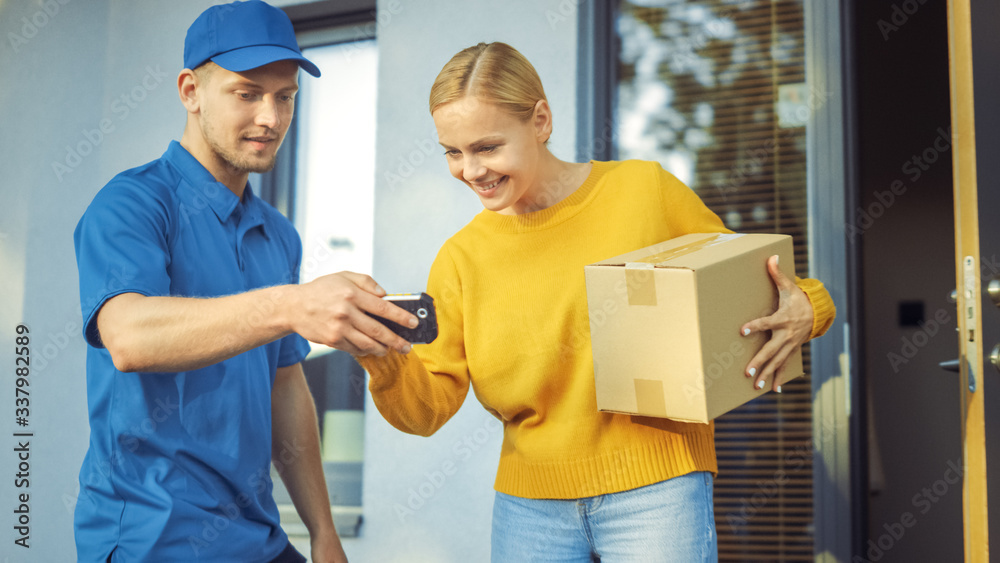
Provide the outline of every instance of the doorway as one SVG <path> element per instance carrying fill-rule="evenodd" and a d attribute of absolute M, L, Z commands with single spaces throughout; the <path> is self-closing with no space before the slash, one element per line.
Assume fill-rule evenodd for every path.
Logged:
<path fill-rule="evenodd" d="M 955 306 L 948 300 L 955 283 L 952 184 L 946 2 L 926 3 L 912 13 L 899 16 L 888 2 L 856 4 L 858 112 L 859 207 L 849 214 L 848 244 L 861 244 L 866 345 L 865 374 L 869 410 L 868 457 L 869 462 L 868 537 L 860 556 L 869 561 L 960 561 L 963 557 L 961 480 L 949 474 L 949 462 L 961 465 L 958 375 L 941 370 L 937 363 L 957 356 Z M 939 141 L 943 132 L 949 143 Z"/>
<path fill-rule="evenodd" d="M 949 297 L 955 286 L 955 263 L 947 19 L 946 2 L 856 2 L 851 27 L 854 31 L 858 134 L 853 149 L 859 165 L 858 208 L 848 211 L 847 243 L 861 245 L 865 343 L 864 376 L 869 420 L 867 521 L 868 536 L 852 561 L 959 561 L 963 560 L 962 453 L 958 374 L 941 369 L 938 363 L 957 358 L 956 309 Z M 1000 11 L 993 3 L 973 2 L 973 30 L 983 283 L 1000 272 L 991 270 L 1000 240 L 997 227 L 984 209 L 995 209 L 999 198 L 992 184 L 997 174 L 997 123 L 996 92 Z M 983 384 L 986 393 L 988 473 L 1000 478 L 1000 459 L 989 454 L 1000 451 L 994 429 L 1000 417 L 1000 376 L 988 365 Z M 987 301 L 982 307 L 986 352 L 996 343 L 1000 312 Z M 990 487 L 991 506 L 1000 508 L 1000 479 L 991 480 L 999 485 Z M 991 537 L 1000 537 L 1000 517 L 992 518 Z"/>

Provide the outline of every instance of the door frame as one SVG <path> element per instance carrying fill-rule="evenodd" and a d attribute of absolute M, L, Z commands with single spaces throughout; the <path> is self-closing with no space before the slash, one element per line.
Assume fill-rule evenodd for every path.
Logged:
<path fill-rule="evenodd" d="M 948 0 L 948 32 L 955 227 L 957 317 L 959 326 L 959 351 L 963 461 L 963 534 L 965 561 L 971 563 L 988 563 L 988 505 L 986 463 L 985 409 L 985 377 L 983 347 L 983 309 L 979 230 L 979 205 L 977 184 L 971 0 Z"/>
<path fill-rule="evenodd" d="M 811 276 L 824 282 L 838 309 L 837 318 L 827 334 L 811 343 L 812 363 L 814 466 L 822 465 L 823 471 L 814 471 L 815 562 L 851 561 L 851 553 L 861 553 L 867 527 L 866 417 L 865 399 L 859 375 L 861 352 L 860 245 L 846 243 L 847 209 L 854 209 L 858 182 L 854 152 L 847 149 L 856 137 L 854 115 L 856 108 L 851 70 L 853 58 L 850 26 L 852 5 L 834 0 L 805 0 L 806 41 L 806 76 L 809 90 L 826 103 L 814 104 L 807 128 L 807 182 Z"/>

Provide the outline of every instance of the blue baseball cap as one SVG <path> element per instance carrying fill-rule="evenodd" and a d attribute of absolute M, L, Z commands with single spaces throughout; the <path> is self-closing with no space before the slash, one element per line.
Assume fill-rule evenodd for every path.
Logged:
<path fill-rule="evenodd" d="M 304 70 L 314 77 L 319 77 L 321 73 L 317 66 L 303 56 L 297 42 L 291 21 L 283 11 L 259 0 L 250 0 L 210 7 L 197 18 L 187 31 L 184 49 L 184 67 L 192 70 L 210 60 L 221 67 L 234 72 L 240 72 L 260 67 L 276 61 L 293 60 Z"/>

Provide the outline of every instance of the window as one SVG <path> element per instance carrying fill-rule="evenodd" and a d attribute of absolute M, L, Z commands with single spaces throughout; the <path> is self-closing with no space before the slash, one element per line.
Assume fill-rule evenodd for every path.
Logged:
<path fill-rule="evenodd" d="M 296 114 L 275 169 L 261 178 L 262 196 L 290 218 L 301 236 L 304 252 L 299 282 L 306 283 L 318 277 L 345 270 L 370 273 L 373 257 L 375 132 L 377 51 L 373 24 L 358 23 L 298 31 L 303 54 L 320 68 L 323 74 L 319 80 L 303 74 L 296 100 Z M 311 343 L 312 351 L 304 363 L 306 377 L 315 400 L 320 429 L 321 455 L 336 526 L 341 536 L 357 536 L 361 520 L 361 495 L 364 431 L 364 395 L 366 386 L 364 371 L 349 354 Z M 281 512 L 283 526 L 294 540 L 308 536 L 276 471 L 273 467 L 274 496 Z"/>
<path fill-rule="evenodd" d="M 614 18 L 617 29 L 617 89 L 613 106 L 617 157 L 656 160 L 688 185 L 735 231 L 784 233 L 794 236 L 797 272 L 804 277 L 808 271 L 808 226 L 806 179 L 806 124 L 813 108 L 828 101 L 806 88 L 803 0 L 662 0 L 657 2 L 619 1 Z M 715 485 L 715 505 L 720 561 L 814 561 L 812 402 L 809 346 L 802 348 L 806 376 L 785 384 L 783 395 L 767 394 L 716 420 L 716 443 L 720 473 Z"/>

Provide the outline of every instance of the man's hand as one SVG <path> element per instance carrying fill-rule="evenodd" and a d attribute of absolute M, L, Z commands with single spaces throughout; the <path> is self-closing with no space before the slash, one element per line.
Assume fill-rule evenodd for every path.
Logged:
<path fill-rule="evenodd" d="M 308 340 L 342 350 L 356 356 L 372 355 L 383 356 L 390 347 L 404 354 L 410 351 L 410 344 L 376 320 L 368 316 L 366 312 L 385 318 L 403 326 L 416 327 L 419 321 L 416 317 L 394 304 L 381 299 L 386 293 L 370 276 L 349 272 L 342 272 L 318 278 L 310 283 L 297 286 L 299 292 L 297 304 L 301 314 L 295 316 L 292 329 Z"/>
<path fill-rule="evenodd" d="M 311 540 L 311 561 L 314 563 L 349 563 L 338 536 L 334 533 L 332 537 L 324 535 L 320 537 L 313 537 Z"/>
<path fill-rule="evenodd" d="M 773 256 L 767 260 L 767 269 L 779 292 L 779 306 L 774 314 L 748 322 L 741 329 L 741 334 L 746 336 L 754 332 L 771 331 L 771 338 L 754 357 L 747 366 L 744 374 L 749 378 L 754 378 L 754 387 L 761 390 L 770 379 L 773 391 L 780 391 L 780 386 L 775 376 L 795 350 L 808 340 L 811 333 L 813 321 L 813 311 L 811 303 L 803 291 L 778 268 L 778 256 Z"/>

